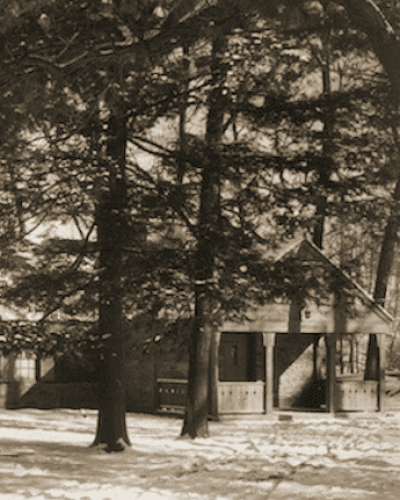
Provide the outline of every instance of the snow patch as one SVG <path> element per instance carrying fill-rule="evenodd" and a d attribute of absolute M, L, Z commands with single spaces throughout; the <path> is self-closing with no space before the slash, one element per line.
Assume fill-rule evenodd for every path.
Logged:
<path fill-rule="evenodd" d="M 292 422 L 250 421 L 243 420 L 209 423 L 212 437 L 196 440 L 178 439 L 182 424 L 182 420 L 155 416 L 127 414 L 127 424 L 132 446 L 121 453 L 109 454 L 91 446 L 96 428 L 96 413 L 89 410 L 85 419 L 78 410 L 58 410 L 54 411 L 24 410 L 12 411 L 0 410 L 0 500 L 120 500 L 213 500 L 270 499 L 327 500 L 357 500 L 375 495 L 379 499 L 382 473 L 391 475 L 387 483 L 393 486 L 393 499 L 400 487 L 400 455 L 398 451 L 400 440 L 400 418 L 392 418 L 335 420 L 296 417 Z M 368 472 L 369 485 L 376 484 L 374 491 L 360 490 L 358 478 L 364 469 Z M 309 474 L 319 484 L 311 486 L 302 483 L 303 474 Z M 357 479 L 357 484 L 353 486 L 352 481 Z M 371 481 L 376 473 L 376 482 Z"/>

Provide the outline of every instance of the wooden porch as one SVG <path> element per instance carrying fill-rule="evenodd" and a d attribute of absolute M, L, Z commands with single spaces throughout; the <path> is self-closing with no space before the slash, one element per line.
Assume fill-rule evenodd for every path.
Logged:
<path fill-rule="evenodd" d="M 323 255 L 319 248 L 305 240 L 288 252 L 291 258 L 295 257 L 309 272 L 333 273 L 342 287 L 321 300 L 311 289 L 306 296 L 293 296 L 290 302 L 269 303 L 250 313 L 245 321 L 238 323 L 226 321 L 213 340 L 212 366 L 210 373 L 210 386 L 218 400 L 218 414 L 241 414 L 260 413 L 271 414 L 279 404 L 277 388 L 284 364 L 289 370 L 291 362 L 277 356 L 277 343 L 286 338 L 285 352 L 291 357 L 290 350 L 299 348 L 299 356 L 303 351 L 303 343 L 313 345 L 313 359 L 310 370 L 310 381 L 318 382 L 316 366 L 320 340 L 324 339 L 324 374 L 318 381 L 325 380 L 323 390 L 324 404 L 319 406 L 331 413 L 342 411 L 383 411 L 385 398 L 385 336 L 390 333 L 393 318 L 360 287 Z M 338 346 L 343 346 L 344 340 L 349 340 L 353 354 L 347 362 L 354 365 L 354 346 L 360 345 L 359 339 L 368 338 L 373 335 L 377 360 L 375 373 L 373 377 L 352 369 L 346 374 L 338 362 Z M 186 404 L 185 382 L 159 379 L 156 385 L 160 409 L 175 408 L 182 410 Z M 299 374 L 292 370 L 288 385 L 298 383 Z M 253 350 L 257 342 L 261 349 Z"/>

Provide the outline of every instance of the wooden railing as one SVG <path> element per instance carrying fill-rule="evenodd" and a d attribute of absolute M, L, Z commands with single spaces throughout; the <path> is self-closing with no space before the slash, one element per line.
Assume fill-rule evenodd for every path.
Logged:
<path fill-rule="evenodd" d="M 219 414 L 240 413 L 264 413 L 264 382 L 259 381 L 257 382 L 220 382 L 218 385 L 218 400 Z"/>
<path fill-rule="evenodd" d="M 157 381 L 158 407 L 158 411 L 170 413 L 183 413 L 186 407 L 187 391 L 187 379 L 180 379 L 158 378 Z"/>
<path fill-rule="evenodd" d="M 218 398 L 219 414 L 250 413 L 264 413 L 264 382 L 259 382 L 219 382 L 218 387 Z M 183 413 L 186 407 L 187 391 L 187 379 L 179 379 L 157 378 L 158 412 L 175 413 Z"/>
<path fill-rule="evenodd" d="M 378 382 L 370 380 L 343 379 L 343 380 L 336 380 L 336 409 L 339 411 L 378 411 Z"/>
<path fill-rule="evenodd" d="M 264 381 L 256 382 L 218 382 L 218 400 L 219 414 L 264 414 Z M 336 381 L 336 403 L 338 411 L 376 411 L 378 407 L 378 382 L 370 381 L 344 379 Z M 183 414 L 186 408 L 187 390 L 187 379 L 179 379 L 157 378 L 158 408 L 159 412 Z"/>

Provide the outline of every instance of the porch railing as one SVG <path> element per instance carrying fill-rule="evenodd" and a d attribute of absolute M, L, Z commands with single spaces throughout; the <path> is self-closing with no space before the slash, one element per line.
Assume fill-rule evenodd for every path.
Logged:
<path fill-rule="evenodd" d="M 264 413 L 264 382 L 259 381 L 257 382 L 219 382 L 218 387 L 218 405 L 220 414 L 239 413 Z"/>
<path fill-rule="evenodd" d="M 337 411 L 378 411 L 378 398 L 379 382 L 371 380 L 342 379 L 336 381 L 336 407 Z"/>
<path fill-rule="evenodd" d="M 182 379 L 158 378 L 157 381 L 158 407 L 158 411 L 162 412 L 177 413 L 183 413 L 186 407 L 187 391 L 187 379 Z"/>
<path fill-rule="evenodd" d="M 258 382 L 219 382 L 218 387 L 218 402 L 219 414 L 250 413 L 264 413 L 264 383 L 260 381 Z M 157 378 L 158 412 L 183 413 L 186 407 L 187 389 L 187 379 Z"/>

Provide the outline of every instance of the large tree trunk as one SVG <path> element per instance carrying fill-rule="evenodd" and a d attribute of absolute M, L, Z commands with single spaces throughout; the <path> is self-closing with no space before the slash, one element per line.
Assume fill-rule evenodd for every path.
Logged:
<path fill-rule="evenodd" d="M 216 320 L 214 311 L 218 308 L 212 293 L 215 251 L 217 243 L 218 233 L 218 225 L 220 218 L 220 160 L 218 150 L 219 142 L 223 134 L 223 123 L 225 106 L 221 83 L 225 77 L 225 73 L 222 69 L 221 60 L 224 54 L 226 46 L 226 38 L 221 36 L 213 43 L 212 71 L 215 87 L 210 93 L 206 135 L 206 141 L 209 151 L 202 170 L 202 185 L 198 223 L 195 292 L 195 321 L 189 342 L 189 358 L 188 399 L 182 434 L 193 438 L 208 436 L 208 417 L 211 403 L 211 412 L 216 413 L 218 404 L 217 399 L 217 382 L 211 374 L 216 372 L 210 364 L 210 358 L 213 363 L 218 362 L 218 358 L 215 354 L 216 346 L 218 339 L 214 324 Z"/>
<path fill-rule="evenodd" d="M 400 103 L 400 40 L 398 39 L 394 30 L 376 4 L 373 0 L 338 0 L 338 2 L 345 7 L 352 22 L 354 27 L 364 32 L 368 37 L 372 47 L 376 55 L 380 61 L 390 81 L 392 87 L 393 95 L 397 103 Z"/>
<path fill-rule="evenodd" d="M 203 188 L 200 208 L 197 259 L 197 277 L 199 281 L 195 283 L 195 321 L 190 333 L 189 344 L 188 396 L 185 417 L 181 435 L 188 435 L 192 438 L 199 436 L 203 437 L 208 435 L 208 382 L 209 356 L 211 337 L 210 325 L 208 324 L 209 308 L 206 286 L 206 281 L 212 272 L 212 258 L 210 246 L 206 235 L 207 231 L 200 219 L 207 219 L 207 207 L 214 196 L 204 187 L 208 177 L 203 171 Z M 179 132 L 181 157 L 179 161 L 177 179 L 179 190 L 182 185 L 186 162 L 189 153 L 186 130 L 186 118 L 188 103 L 188 74 L 189 68 L 188 61 L 188 46 L 183 49 L 185 56 L 182 67 L 182 73 L 184 80 L 180 108 Z"/>
<path fill-rule="evenodd" d="M 397 240 L 397 235 L 400 219 L 397 207 L 394 207 L 392 210 L 386 225 L 378 264 L 377 275 L 375 286 L 374 295 L 375 300 L 381 305 L 385 306 L 386 291 L 387 285 L 393 265 Z M 400 179 L 395 188 L 393 195 L 393 200 L 396 205 L 400 200 Z"/>
<path fill-rule="evenodd" d="M 212 91 L 210 97 L 210 109 L 207 122 L 206 139 L 209 149 L 213 154 L 215 166 L 215 207 L 214 218 L 215 230 L 222 230 L 219 223 L 221 219 L 220 206 L 219 180 L 220 162 L 218 148 L 223 136 L 224 126 L 224 117 L 226 106 L 226 100 L 223 94 L 223 87 L 226 77 L 226 67 L 221 60 L 224 56 L 227 47 L 226 43 L 227 41 L 225 36 L 220 36 L 213 42 L 212 63 L 211 67 L 216 86 Z M 220 321 L 216 313 L 212 313 L 210 318 L 212 331 L 211 335 L 210 352 L 209 379 L 209 416 L 214 420 L 219 420 L 218 403 L 218 386 L 219 378 L 218 374 L 219 352 L 219 346 L 220 334 L 219 329 Z M 214 311 L 219 311 L 219 306 L 214 299 L 211 305 Z M 222 234 L 217 235 L 221 238 Z"/>
<path fill-rule="evenodd" d="M 397 232 L 399 227 L 400 217 L 398 210 L 395 206 L 390 215 L 386 225 L 379 260 L 374 293 L 374 297 L 377 303 L 384 306 L 386 297 L 387 285 L 392 270 L 397 242 Z M 369 340 L 364 378 L 366 380 L 379 380 L 379 349 L 376 334 L 371 334 Z M 396 204 L 400 201 L 400 181 L 398 181 L 393 195 L 393 199 Z"/>
<path fill-rule="evenodd" d="M 211 306 L 208 295 L 207 286 L 207 280 L 198 280 L 195 286 L 196 303 L 195 320 L 193 328 L 190 334 L 189 347 L 188 397 L 186 411 L 181 435 L 193 438 L 200 437 L 205 437 L 209 436 L 208 423 L 209 398 L 208 394 L 210 350 L 212 331 L 212 325 L 210 324 Z"/>
<path fill-rule="evenodd" d="M 123 118 L 112 116 L 109 121 L 108 133 L 110 137 L 107 150 L 110 161 L 110 172 L 108 189 L 104 194 L 97 211 L 98 240 L 100 248 L 100 265 L 101 271 L 100 282 L 99 329 L 103 344 L 101 355 L 98 398 L 99 408 L 97 431 L 94 444 L 106 445 L 107 451 L 122 451 L 125 444 L 130 444 L 126 429 L 125 414 L 124 357 L 122 272 L 123 268 L 123 245 L 126 228 L 125 212 L 126 198 L 126 188 L 124 171 L 125 159 L 125 123 Z"/>
<path fill-rule="evenodd" d="M 397 242 L 397 232 L 399 225 L 399 215 L 391 214 L 387 222 L 379 258 L 376 283 L 375 282 L 374 298 L 380 305 L 384 306 L 385 304 L 387 285 L 392 270 Z"/>
<path fill-rule="evenodd" d="M 98 399 L 99 403 L 99 409 L 97 431 L 94 444 L 105 444 L 108 451 L 123 451 L 124 444 L 129 444 L 125 421 L 125 395 L 123 365 L 124 350 L 123 345 L 123 323 L 121 279 L 121 241 L 123 233 L 123 228 L 120 215 L 113 205 L 104 203 L 99 209 L 98 222 L 98 237 L 101 248 L 101 269 L 102 267 L 99 313 L 99 326 L 100 334 L 103 340 L 102 358 L 100 362 Z"/>
<path fill-rule="evenodd" d="M 218 187 L 218 175 L 216 166 L 210 157 L 203 169 L 203 173 L 199 224 L 198 225 L 198 236 L 195 290 L 195 319 L 194 326 L 190 334 L 189 349 L 188 400 L 182 431 L 182 435 L 187 435 L 192 438 L 208 436 L 209 381 L 210 346 L 213 333 L 212 316 L 212 298 L 210 289 L 212 285 L 213 269 L 214 265 L 212 236 L 214 224 L 216 191 Z"/>
<path fill-rule="evenodd" d="M 335 118 L 335 111 L 330 101 L 332 91 L 331 84 L 329 51 L 330 53 L 329 40 L 329 29 L 322 41 L 324 54 L 323 55 L 324 60 L 321 69 L 323 88 L 323 95 L 326 100 L 326 108 L 323 116 L 324 138 L 322 149 L 322 153 L 323 161 L 319 162 L 318 173 L 319 182 L 325 191 L 328 187 L 332 171 L 334 146 L 333 138 Z M 317 200 L 315 217 L 316 221 L 313 231 L 313 243 L 322 250 L 323 244 L 324 229 L 328 202 L 326 191 Z"/>
<path fill-rule="evenodd" d="M 209 418 L 214 421 L 219 421 L 219 413 L 218 406 L 219 408 L 218 397 L 219 369 L 219 354 L 220 334 L 219 329 L 217 325 L 213 324 L 212 329 L 210 352 L 209 379 Z"/>

